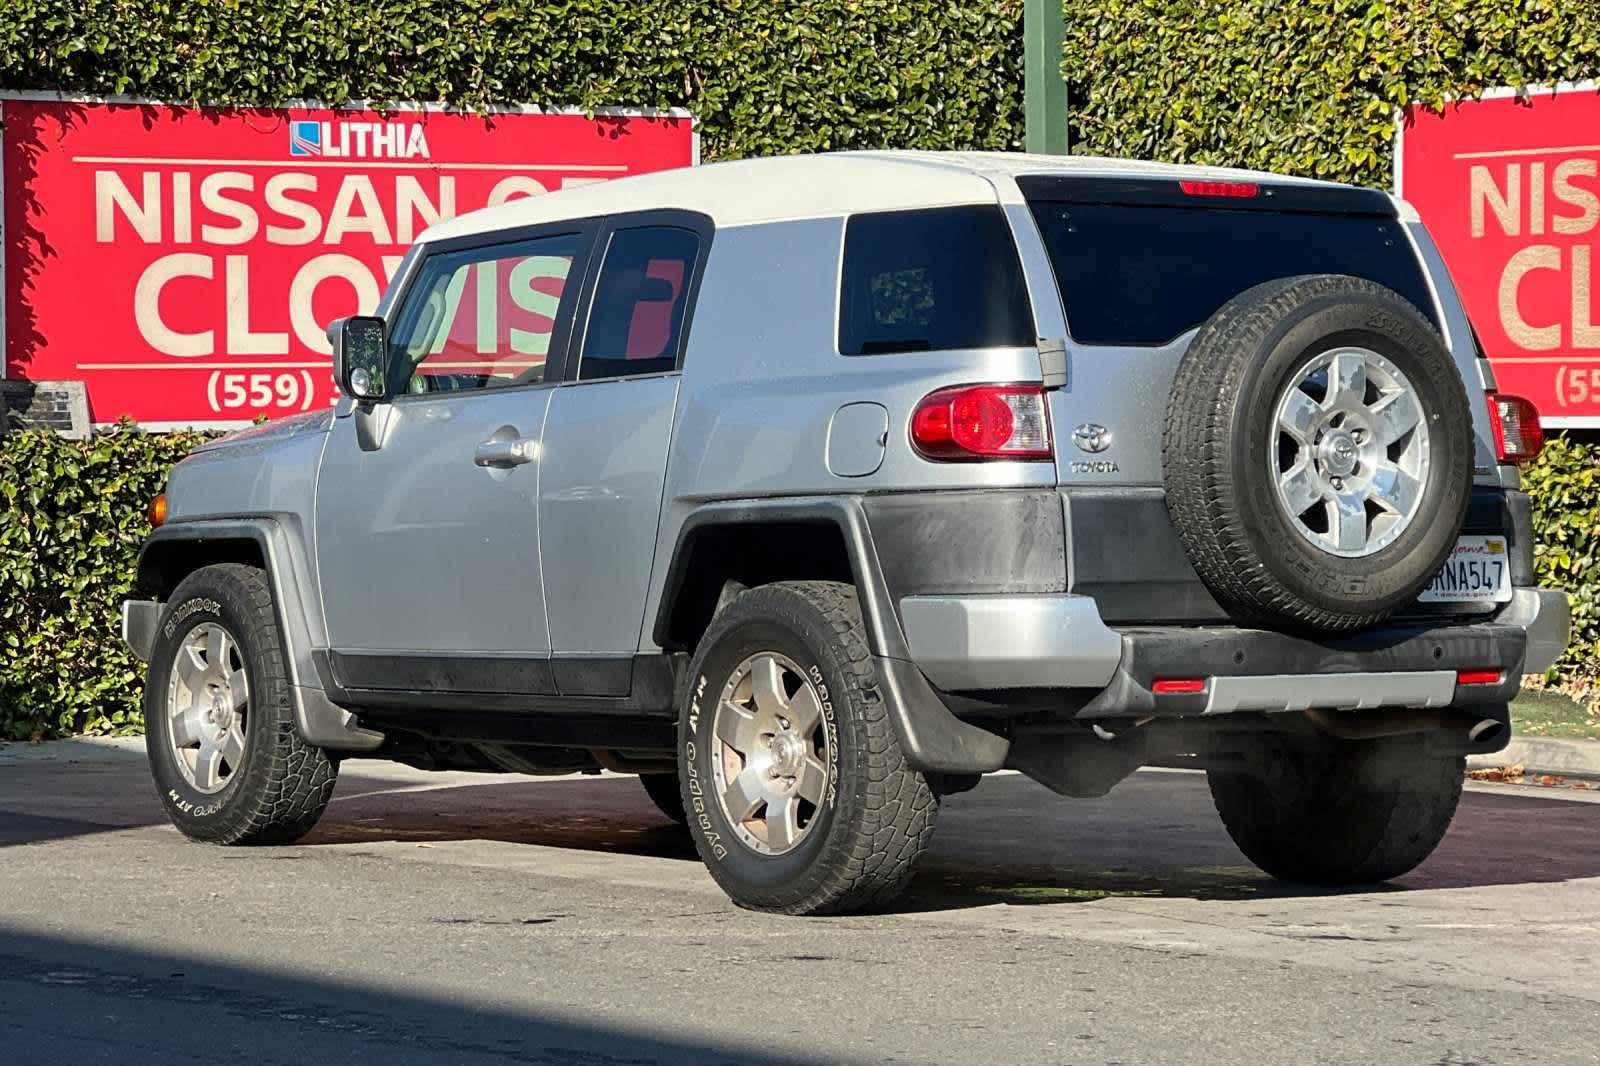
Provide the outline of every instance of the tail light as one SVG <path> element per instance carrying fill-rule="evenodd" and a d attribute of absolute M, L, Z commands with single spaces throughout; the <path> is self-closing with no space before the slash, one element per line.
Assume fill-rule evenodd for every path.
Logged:
<path fill-rule="evenodd" d="M 1256 198 L 1260 193 L 1260 187 L 1257 183 L 1232 181 L 1200 180 L 1181 180 L 1178 184 L 1183 193 L 1190 196 L 1234 198 Z"/>
<path fill-rule="evenodd" d="M 1498 459 L 1503 463 L 1522 463 L 1531 461 L 1537 457 L 1542 447 L 1543 437 L 1537 410 L 1531 402 L 1520 397 L 1490 392 L 1487 396 L 1490 422 Z"/>
<path fill-rule="evenodd" d="M 1051 459 L 1052 451 L 1044 390 L 1039 384 L 961 386 L 939 390 L 924 398 L 913 413 L 910 432 L 915 448 L 927 458 L 950 461 L 1000 459 Z"/>

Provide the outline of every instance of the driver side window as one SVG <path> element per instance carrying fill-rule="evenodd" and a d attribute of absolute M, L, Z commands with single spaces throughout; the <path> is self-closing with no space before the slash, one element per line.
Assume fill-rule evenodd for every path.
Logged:
<path fill-rule="evenodd" d="M 582 239 L 579 234 L 565 234 L 427 256 L 390 335 L 391 380 L 404 382 L 404 393 L 424 394 L 540 383 L 545 380 L 546 364 L 558 319 L 576 297 L 579 286 L 573 265 Z"/>

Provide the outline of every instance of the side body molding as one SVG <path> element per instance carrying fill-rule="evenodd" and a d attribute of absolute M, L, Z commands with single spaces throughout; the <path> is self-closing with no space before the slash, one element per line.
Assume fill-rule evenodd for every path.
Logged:
<path fill-rule="evenodd" d="M 829 524 L 841 532 L 856 586 L 882 695 L 909 765 L 926 772 L 957 774 L 985 773 L 1003 767 L 1010 741 L 955 717 L 914 663 L 885 581 L 862 502 L 855 495 L 716 501 L 694 509 L 681 525 L 665 577 L 654 625 L 654 639 L 665 647 L 675 601 L 686 580 L 695 537 L 708 529 L 774 522 Z"/>
<path fill-rule="evenodd" d="M 308 743 L 334 751 L 361 752 L 375 750 L 385 740 L 382 734 L 358 727 L 352 714 L 330 701 L 322 687 L 312 656 L 313 640 L 309 623 L 311 603 L 304 590 L 308 588 L 300 544 L 281 520 L 269 517 L 240 518 L 173 522 L 156 530 L 141 549 L 138 566 L 140 584 L 147 587 L 150 575 L 159 569 L 158 558 L 176 546 L 248 541 L 256 545 L 265 562 L 289 673 L 291 702 L 299 732 Z"/>

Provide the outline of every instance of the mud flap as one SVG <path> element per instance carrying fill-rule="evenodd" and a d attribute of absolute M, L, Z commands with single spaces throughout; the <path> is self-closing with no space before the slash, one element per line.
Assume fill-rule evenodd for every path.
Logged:
<path fill-rule="evenodd" d="M 960 720 L 951 713 L 916 666 L 907 660 L 875 656 L 875 666 L 880 692 L 897 733 L 908 764 L 919 771 L 951 775 L 980 774 L 1002 769 L 1011 744 L 1007 739 Z"/>

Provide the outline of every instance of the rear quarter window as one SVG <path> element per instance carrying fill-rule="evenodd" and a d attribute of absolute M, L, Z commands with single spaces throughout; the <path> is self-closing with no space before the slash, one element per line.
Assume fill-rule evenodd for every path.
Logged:
<path fill-rule="evenodd" d="M 855 214 L 846 225 L 840 299 L 839 351 L 847 356 L 1034 344 L 1034 329 L 1023 276 L 1009 227 L 998 205 Z"/>
<path fill-rule="evenodd" d="M 1386 286 L 1410 301 L 1438 328 L 1435 305 L 1418 260 L 1398 220 L 1369 215 L 1236 209 L 1214 206 L 1178 206 L 1033 200 L 1031 206 L 1053 267 L 1072 337 L 1084 345 L 1162 346 L 1206 321 L 1228 300 L 1259 283 L 1297 275 L 1327 273 L 1357 276 Z"/>

